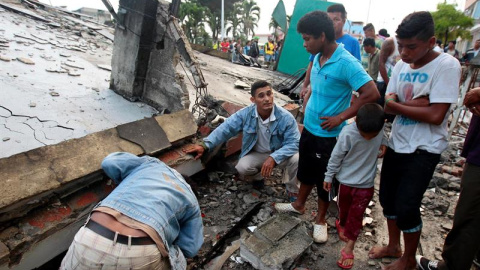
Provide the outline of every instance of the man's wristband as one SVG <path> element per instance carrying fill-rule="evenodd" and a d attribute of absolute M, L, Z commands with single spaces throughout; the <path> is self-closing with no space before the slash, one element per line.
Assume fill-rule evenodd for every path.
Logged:
<path fill-rule="evenodd" d="M 208 151 L 208 147 L 206 145 L 204 141 L 200 141 L 199 144 L 199 145 L 203 147 L 205 151 Z"/>
<path fill-rule="evenodd" d="M 386 105 L 391 101 L 395 101 L 395 99 L 393 98 L 388 98 L 390 99 L 386 99 L 385 104 Z"/>

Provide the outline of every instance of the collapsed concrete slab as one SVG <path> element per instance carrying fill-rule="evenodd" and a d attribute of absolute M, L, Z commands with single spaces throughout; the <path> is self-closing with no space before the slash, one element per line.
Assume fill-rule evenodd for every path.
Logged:
<path fill-rule="evenodd" d="M 287 215 L 280 214 L 274 216 L 258 227 L 253 234 L 249 234 L 241 240 L 240 255 L 243 259 L 249 262 L 255 269 L 287 269 L 310 247 L 313 242 L 313 238 L 308 233 L 306 227 L 300 219 Z"/>
<path fill-rule="evenodd" d="M 0 159 L 0 183 L 3 193 L 0 197 L 0 269 L 31 269 L 41 265 L 67 249 L 75 233 L 93 207 L 113 190 L 114 186 L 103 174 L 100 165 L 104 157 L 112 152 L 125 151 L 138 155 L 146 154 L 140 146 L 119 137 L 117 132 L 114 128 L 105 131 L 94 133 L 82 138 L 66 141 L 59 144 L 46 146 L 6 158 Z M 163 129 L 172 147 L 159 153 L 152 153 L 170 166 L 187 175 L 192 175 L 203 169 L 201 162 L 181 151 L 182 146 L 196 134 L 196 124 L 191 113 L 187 109 L 173 114 L 157 116 L 155 120 Z"/>

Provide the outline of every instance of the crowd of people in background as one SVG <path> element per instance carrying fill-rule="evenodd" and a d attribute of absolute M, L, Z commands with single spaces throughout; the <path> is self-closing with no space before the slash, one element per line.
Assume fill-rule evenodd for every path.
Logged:
<path fill-rule="evenodd" d="M 263 57 L 265 66 L 269 69 L 273 67 L 274 63 L 278 61 L 281 49 L 283 42 L 283 40 L 276 41 L 274 36 L 268 37 L 267 42 L 263 44 L 259 44 L 259 37 L 255 36 L 250 40 L 244 40 L 240 38 L 233 40 L 229 38 L 225 38 L 221 41 L 214 42 L 213 49 L 228 53 L 232 63 L 236 63 L 245 64 L 242 62 L 241 55 L 252 59 L 253 64 L 257 64 L 261 66 L 258 61 L 259 57 Z"/>

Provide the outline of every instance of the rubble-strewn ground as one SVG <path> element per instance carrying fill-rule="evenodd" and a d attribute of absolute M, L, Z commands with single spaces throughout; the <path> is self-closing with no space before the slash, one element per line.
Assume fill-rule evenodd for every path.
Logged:
<path fill-rule="evenodd" d="M 140 102 L 129 102 L 108 89 L 110 74 L 107 69 L 111 59 L 112 42 L 87 27 L 63 18 L 64 14 L 37 12 L 59 24 L 59 29 L 14 13 L 0 9 L 0 139 L 0 158 L 39 147 L 82 136 L 156 114 L 157 110 Z M 199 255 L 204 256 L 223 235 L 240 220 L 252 204 L 259 201 L 265 202 L 259 213 L 255 215 L 249 225 L 256 226 L 274 214 L 273 203 L 287 200 L 280 179 L 281 172 L 276 170 L 263 191 L 254 190 L 246 183 L 234 181 L 230 165 L 207 171 L 203 176 L 197 176 L 205 227 L 205 243 Z M 451 147 L 443 155 L 422 206 L 424 226 L 421 242 L 422 252 L 429 257 L 439 258 L 444 238 L 451 226 L 454 209 L 460 188 L 459 170 L 462 165 L 459 150 L 464 138 L 465 128 L 461 127 L 451 140 Z M 250 103 L 249 90 L 235 89 L 233 83 L 239 80 L 249 84 L 258 79 L 265 79 L 277 83 L 286 77 L 278 73 L 262 69 L 240 66 L 212 56 L 196 53 L 211 95 L 218 99 L 246 105 Z M 372 218 L 371 223 L 366 226 L 357 244 L 354 270 L 379 268 L 381 263 L 388 263 L 390 260 L 368 260 L 367 255 L 369 248 L 377 244 L 386 244 L 387 234 L 386 227 L 376 193 L 371 211 L 366 217 Z M 342 244 L 337 237 L 334 224 L 335 208 L 331 206 L 329 236 L 327 244 L 314 244 L 295 264 L 298 269 L 337 269 L 336 263 Z M 309 224 L 314 221 L 316 205 L 316 192 L 312 192 L 308 204 L 307 213 L 299 217 Z M 224 265 L 222 269 L 253 269 L 248 263 L 240 263 L 238 250 Z M 275 99 L 281 105 L 287 102 L 287 98 L 278 94 Z M 190 94 L 190 101 L 194 100 L 195 94 L 193 86 L 187 83 Z M 178 66 L 177 71 L 186 76 L 182 68 Z"/>
<path fill-rule="evenodd" d="M 229 229 L 233 227 L 250 208 L 254 204 L 259 201 L 265 202 L 258 214 L 253 217 L 248 226 L 256 226 L 275 214 L 273 203 L 286 201 L 285 189 L 281 183 L 281 170 L 275 170 L 274 175 L 266 181 L 266 187 L 262 190 L 255 190 L 247 183 L 234 180 L 231 169 L 233 165 L 231 161 L 227 161 L 218 166 L 221 170 L 212 168 L 202 176 L 198 176 L 201 209 L 204 215 L 205 235 L 205 243 L 200 253 L 202 257 Z M 460 144 L 454 142 L 442 156 L 442 160 L 438 166 L 430 187 L 425 196 L 421 210 L 424 224 L 420 246 L 417 253 L 422 253 L 431 258 L 441 259 L 441 250 L 445 236 L 451 228 L 454 209 L 458 197 L 460 178 L 449 173 L 442 172 L 457 168 L 462 161 L 458 154 Z M 379 269 L 381 265 L 390 263 L 393 259 L 372 260 L 368 258 L 368 252 L 373 245 L 383 245 L 387 243 L 387 230 L 381 207 L 378 201 L 378 192 L 379 176 L 376 177 L 376 190 L 373 202 L 365 215 L 366 225 L 357 242 L 355 253 L 355 264 L 354 269 Z M 337 269 L 336 261 L 339 257 L 339 253 L 344 244 L 338 238 L 335 227 L 336 205 L 331 205 L 328 218 L 329 230 L 329 241 L 325 244 L 314 244 L 295 264 L 295 269 Z M 316 192 L 312 192 L 309 198 L 306 214 L 298 216 L 308 224 L 313 224 L 316 213 Z M 252 265 L 242 262 L 238 249 L 224 265 L 222 269 L 253 269 Z M 453 142 L 462 138 L 454 135 Z M 240 237 L 239 231 L 236 238 L 232 238 L 229 242 Z M 241 233 L 248 233 L 246 227 Z M 309 225 L 310 233 L 314 228 Z M 381 160 L 377 167 L 381 168 Z"/>

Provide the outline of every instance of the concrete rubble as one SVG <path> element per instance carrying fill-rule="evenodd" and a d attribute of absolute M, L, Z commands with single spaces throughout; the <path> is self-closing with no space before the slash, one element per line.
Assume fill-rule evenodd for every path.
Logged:
<path fill-rule="evenodd" d="M 313 243 L 313 239 L 308 233 L 306 227 L 302 225 L 302 220 L 288 215 L 276 215 L 263 223 L 251 234 L 242 238 L 240 250 L 240 254 L 243 259 L 248 262 L 256 269 L 288 269 L 294 264 L 298 257 L 304 253 L 307 248 Z"/>

